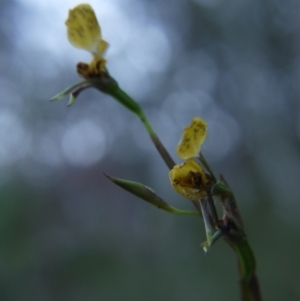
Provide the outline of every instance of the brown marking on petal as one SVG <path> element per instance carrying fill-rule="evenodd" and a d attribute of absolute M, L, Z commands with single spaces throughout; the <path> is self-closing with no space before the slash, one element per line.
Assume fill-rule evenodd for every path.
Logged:
<path fill-rule="evenodd" d="M 77 64 L 77 73 L 82 77 L 87 79 L 90 78 L 102 78 L 104 74 L 105 70 L 106 59 L 100 58 L 96 57 L 98 58 L 94 58 L 90 64 L 82 63 L 81 62 Z"/>

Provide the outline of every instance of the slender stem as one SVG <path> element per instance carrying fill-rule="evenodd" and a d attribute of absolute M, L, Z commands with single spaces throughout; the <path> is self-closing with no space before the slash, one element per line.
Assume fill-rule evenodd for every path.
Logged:
<path fill-rule="evenodd" d="M 261 301 L 258 282 L 255 273 L 255 261 L 253 253 L 241 227 L 236 227 L 238 223 L 234 221 L 234 215 L 227 214 L 234 210 L 238 211 L 237 206 L 231 202 L 226 206 L 225 214 L 233 223 L 233 228 L 228 231 L 224 236 L 226 241 L 232 246 L 236 253 L 238 258 L 240 269 L 240 284 L 242 297 L 242 301 Z M 173 160 L 159 139 L 138 103 L 133 100 L 130 96 L 121 89 L 119 87 L 116 81 L 107 73 L 107 76 L 100 81 L 89 80 L 95 87 L 103 92 L 112 96 L 119 102 L 139 117 L 145 128 L 150 136 L 153 143 L 168 167 L 172 169 L 175 164 Z M 210 247 L 212 240 L 212 235 L 217 217 L 217 213 L 211 196 L 208 200 L 200 200 L 200 205 L 206 229 L 207 241 L 208 247 Z M 210 174 L 215 185 L 212 188 L 212 194 L 217 191 L 222 200 L 228 198 L 228 190 L 231 194 L 230 197 L 234 198 L 229 187 L 221 187 L 215 175 L 201 152 L 200 152 L 199 157 L 200 161 Z M 213 215 L 214 223 L 213 223 L 206 207 L 209 203 L 211 214 Z M 173 212 L 173 213 L 182 215 L 191 214 L 180 210 Z M 193 202 L 198 210 L 200 209 L 196 202 Z M 199 215 L 199 213 L 193 211 L 192 215 Z M 216 239 L 221 235 L 218 232 Z M 224 190 L 226 190 L 226 194 L 224 196 Z"/>
<path fill-rule="evenodd" d="M 161 156 L 164 160 L 166 164 L 170 170 L 175 166 L 175 162 L 174 161 L 169 154 L 156 134 L 151 125 L 146 117 L 142 111 L 141 117 L 140 115 L 139 117 L 143 124 L 150 136 L 150 137 Z"/>
<path fill-rule="evenodd" d="M 123 105 L 128 109 L 134 113 L 139 116 L 144 113 L 142 111 L 142 110 L 139 104 L 135 101 L 125 92 L 117 86 L 113 86 L 113 87 L 114 88 L 107 92 Z"/>
<path fill-rule="evenodd" d="M 199 158 L 200 161 L 207 170 L 213 179 L 213 180 L 216 184 L 217 181 L 217 178 L 207 162 L 203 154 L 202 155 L 202 151 L 201 153 L 200 151 Z"/>
<path fill-rule="evenodd" d="M 119 87 L 114 79 L 110 75 L 107 81 L 109 88 L 105 82 L 104 86 L 103 84 L 93 80 L 91 81 L 95 87 L 101 91 L 110 95 L 132 112 L 139 117 L 150 137 L 157 150 L 166 164 L 170 170 L 176 165 L 174 161 L 167 151 L 166 149 L 158 137 L 139 104 L 135 101 L 124 91 Z M 201 209 L 198 202 L 192 201 L 197 210 L 201 215 Z"/>
<path fill-rule="evenodd" d="M 241 281 L 240 284 L 241 291 L 242 297 L 242 301 L 262 301 L 258 280 L 256 274 L 254 274 L 246 281 Z"/>
<path fill-rule="evenodd" d="M 137 102 L 136 102 L 125 92 L 120 88 L 117 86 L 111 91 L 109 91 L 110 96 L 111 95 L 117 100 L 125 106 L 139 117 L 141 121 L 149 135 L 156 148 L 165 162 L 169 169 L 172 169 L 175 165 L 175 163 L 156 134 L 150 123 L 147 118 L 143 111 Z"/>
<path fill-rule="evenodd" d="M 210 192 L 207 193 L 207 198 L 208 204 L 210 208 L 211 214 L 214 222 L 217 226 L 218 220 L 218 216 L 217 211 L 215 206 L 214 201 Z"/>
<path fill-rule="evenodd" d="M 212 240 L 212 237 L 214 229 L 214 225 L 212 223 L 210 215 L 208 210 L 207 209 L 207 200 L 205 199 L 200 199 L 199 201 L 203 218 L 205 229 L 206 233 L 207 243 L 208 248 L 210 248 Z"/>
<path fill-rule="evenodd" d="M 226 235 L 226 240 L 232 247 L 235 251 L 237 255 L 239 264 L 240 283 L 241 293 L 241 301 L 260 301 L 262 300 L 259 287 L 258 281 L 255 272 L 256 267 L 255 258 L 252 250 L 245 236 L 239 236 L 233 235 L 229 233 L 229 235 Z"/>
<path fill-rule="evenodd" d="M 209 246 L 208 242 L 201 243 L 201 245 L 205 253 L 209 253 L 208 252 L 211 247 L 217 240 L 223 236 L 223 231 L 220 229 L 218 229 L 213 235 L 211 238 L 211 242 Z"/>
<path fill-rule="evenodd" d="M 231 245 L 238 257 L 240 280 L 241 301 L 260 301 L 262 300 L 260 292 L 258 280 L 255 271 L 256 267 L 255 258 L 252 250 L 245 235 L 244 236 L 243 224 L 234 196 L 228 185 L 218 181 L 214 173 L 202 153 L 199 153 L 199 159 L 200 161 L 210 174 L 215 183 L 214 191 L 219 192 L 221 197 L 223 208 L 227 217 L 231 220 L 237 229 L 233 230 L 234 234 L 230 230 L 225 236 L 225 240 Z M 210 191 L 208 194 L 208 203 L 213 217 L 216 221 L 217 214 Z M 202 212 L 204 220 L 205 221 L 204 213 Z M 208 250 L 210 245 L 208 242 Z"/>

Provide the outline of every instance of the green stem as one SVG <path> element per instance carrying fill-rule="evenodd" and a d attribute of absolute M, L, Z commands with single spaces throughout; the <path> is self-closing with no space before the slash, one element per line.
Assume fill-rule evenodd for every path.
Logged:
<path fill-rule="evenodd" d="M 174 167 L 175 163 L 169 154 L 156 134 L 154 130 L 143 111 L 137 102 L 136 102 L 125 92 L 120 88 L 117 85 L 116 88 L 109 91 L 109 94 L 122 104 L 131 111 L 139 117 L 141 121 L 149 135 L 156 148 L 165 162 L 169 169 L 171 169 Z"/>
<path fill-rule="evenodd" d="M 201 153 L 200 151 L 199 158 L 200 161 L 207 170 L 211 176 L 215 184 L 217 182 L 217 178 L 214 173 L 210 167 L 203 154 L 202 155 L 202 151 Z"/>
<path fill-rule="evenodd" d="M 117 82 L 110 76 L 108 72 L 106 77 L 100 79 L 89 79 L 88 81 L 96 88 L 102 92 L 110 95 L 120 103 L 139 117 L 150 137 L 157 150 L 166 164 L 170 170 L 176 165 L 174 161 L 171 157 L 158 137 L 139 104 L 134 100 L 124 91 L 119 87 Z M 193 201 L 193 203 L 199 213 L 201 214 L 201 210 L 199 204 Z"/>
<path fill-rule="evenodd" d="M 109 94 L 128 109 L 138 116 L 140 117 L 143 113 L 141 108 L 139 104 L 132 99 L 129 95 L 117 86 L 116 86 L 107 94 Z"/>
<path fill-rule="evenodd" d="M 236 252 L 238 258 L 240 269 L 240 284 L 242 297 L 242 301 L 261 301 L 258 282 L 255 273 L 255 259 L 250 246 L 243 232 L 239 227 L 233 227 L 228 233 L 224 235 L 226 240 Z M 156 148 L 165 162 L 169 169 L 173 168 L 175 164 L 173 160 L 159 139 L 138 103 L 133 100 L 127 93 L 120 89 L 116 81 L 107 73 L 106 76 L 100 79 L 93 79 L 87 80 L 96 88 L 105 93 L 110 95 L 132 112 L 138 116 L 143 124 Z M 227 185 L 221 186 L 209 165 L 202 154 L 200 153 L 199 159 L 200 161 L 210 174 L 214 182 L 217 183 L 212 189 L 212 195 L 218 194 L 222 199 L 230 197 L 234 198 L 231 191 Z M 209 247 L 211 244 L 212 226 L 209 217 L 203 216 L 205 221 L 206 231 Z M 184 215 L 199 215 L 199 213 L 179 210 L 175 208 L 167 211 L 175 214 Z M 194 201 L 194 204 L 199 211 L 201 211 L 198 205 Z M 232 203 L 230 203 L 229 212 L 232 211 Z M 202 209 L 205 204 L 200 203 Z M 224 196 L 224 191 L 226 192 Z"/>
<path fill-rule="evenodd" d="M 241 295 L 241 301 L 262 301 L 261 297 L 260 292 L 258 281 L 255 272 L 256 267 L 255 258 L 253 252 L 245 236 L 236 235 L 228 234 L 226 237 L 226 241 L 230 244 L 237 254 L 239 266 L 240 283 Z"/>
<path fill-rule="evenodd" d="M 206 199 L 202 199 L 202 197 L 199 201 L 203 218 L 205 229 L 207 241 L 208 248 L 210 248 L 212 240 L 212 236 L 214 231 L 214 226 L 212 223 L 209 213 L 207 209 L 207 203 Z"/>
<path fill-rule="evenodd" d="M 205 253 L 209 253 L 208 252 L 213 244 L 220 238 L 223 236 L 223 231 L 220 229 L 219 229 L 212 235 L 210 245 L 207 241 L 201 244 L 202 247 Z"/>
<path fill-rule="evenodd" d="M 241 275 L 241 279 L 242 281 L 246 281 L 252 276 L 255 271 L 256 265 L 254 255 L 252 250 L 246 238 L 244 238 L 240 241 L 236 242 L 233 244 L 233 248 L 234 248 L 238 257 L 240 264 Z"/>
<path fill-rule="evenodd" d="M 159 138 L 156 134 L 147 118 L 146 117 L 143 112 L 141 112 L 140 119 L 148 133 L 157 150 L 160 154 L 163 159 L 170 170 L 175 166 L 175 162 L 174 161 L 169 154 L 163 145 Z"/>
<path fill-rule="evenodd" d="M 214 201 L 210 192 L 210 190 L 207 194 L 207 199 L 208 205 L 210 209 L 212 218 L 215 225 L 217 225 L 218 221 L 219 220 L 217 211 L 215 206 Z"/>
<path fill-rule="evenodd" d="M 249 279 L 248 281 L 241 281 L 240 284 L 242 299 L 242 301 L 262 301 L 258 281 L 256 274 L 253 274 Z"/>
<path fill-rule="evenodd" d="M 225 183 L 218 181 L 212 170 L 204 157 L 202 153 L 200 153 L 199 159 L 212 177 L 215 183 L 209 194 L 211 198 L 211 194 L 220 196 L 224 212 L 229 219 L 233 224 L 233 229 L 226 234 L 225 235 L 225 240 L 231 245 L 238 257 L 240 281 L 241 299 L 243 301 L 262 301 L 258 281 L 255 272 L 256 266 L 254 253 L 253 252 L 244 233 L 242 220 L 233 194 L 230 188 L 222 177 Z"/>

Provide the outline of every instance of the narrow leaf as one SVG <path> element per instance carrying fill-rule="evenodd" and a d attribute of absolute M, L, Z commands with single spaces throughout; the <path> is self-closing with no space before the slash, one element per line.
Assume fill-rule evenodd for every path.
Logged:
<path fill-rule="evenodd" d="M 152 189 L 140 183 L 121 179 L 110 176 L 106 174 L 105 175 L 106 177 L 114 183 L 124 189 L 138 197 L 155 206 L 166 211 L 174 214 L 183 215 L 191 215 L 202 216 L 197 212 L 180 210 L 170 205 L 158 196 L 155 193 Z"/>
<path fill-rule="evenodd" d="M 84 81 L 77 83 L 71 86 L 70 86 L 50 99 L 52 101 L 60 100 L 62 98 L 72 92 L 76 89 L 82 86 L 82 85 L 86 86 L 87 84 L 90 85 L 87 81 Z"/>

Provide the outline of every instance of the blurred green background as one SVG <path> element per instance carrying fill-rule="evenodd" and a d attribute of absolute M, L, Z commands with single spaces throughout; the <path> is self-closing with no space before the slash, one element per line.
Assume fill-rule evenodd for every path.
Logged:
<path fill-rule="evenodd" d="M 77 61 L 90 61 L 90 55 L 71 46 L 66 39 L 65 20 L 69 9 L 77 5 L 78 1 L 2 0 L 0 4 L 0 168 L 0 301 L 97 300 L 147 301 L 160 300 L 238 300 L 237 269 L 234 254 L 224 242 L 220 240 L 206 256 L 200 247 L 205 238 L 202 220 L 195 217 L 173 216 L 147 204 L 115 186 L 103 176 L 103 172 L 119 177 L 141 182 L 151 187 L 169 203 L 183 209 L 193 209 L 190 203 L 175 193 L 170 186 L 167 169 L 138 120 L 112 99 L 92 89 L 81 94 L 74 106 L 67 108 L 67 99 L 54 103 L 46 101 L 68 86 L 80 80 L 74 71 Z M 257 0 L 97 0 L 88 2 L 95 8 L 105 38 L 110 44 L 107 56 L 109 70 L 123 88 L 141 104 L 162 141 L 176 160 L 175 148 L 183 129 L 195 115 L 204 118 L 209 126 L 209 134 L 202 150 L 216 173 L 223 173 L 236 195 L 250 241 L 256 254 L 259 278 L 264 300 L 299 300 L 300 236 L 300 110 L 299 105 L 300 81 L 300 35 L 299 0 Z"/>

